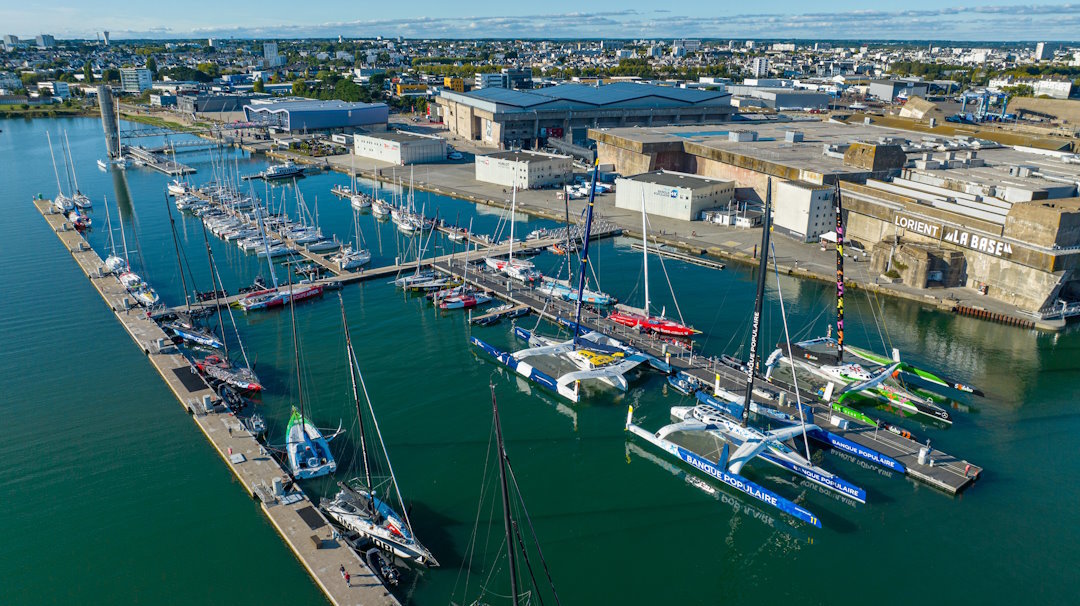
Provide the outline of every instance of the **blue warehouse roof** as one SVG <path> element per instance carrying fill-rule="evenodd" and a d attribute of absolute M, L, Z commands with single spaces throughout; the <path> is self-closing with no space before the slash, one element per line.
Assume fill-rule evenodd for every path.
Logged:
<path fill-rule="evenodd" d="M 636 107 L 718 105 L 727 105 L 730 95 L 724 92 L 678 88 L 648 84 L 621 82 L 596 87 L 582 84 L 569 83 L 547 88 L 527 91 L 498 88 L 487 88 L 465 93 L 442 91 L 442 97 L 475 106 L 496 105 L 499 111 L 554 109 L 582 110 L 615 107 L 631 108 Z"/>

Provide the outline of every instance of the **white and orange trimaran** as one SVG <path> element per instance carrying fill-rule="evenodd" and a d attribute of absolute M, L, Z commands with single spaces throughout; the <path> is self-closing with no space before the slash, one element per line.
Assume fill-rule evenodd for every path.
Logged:
<path fill-rule="evenodd" d="M 648 261 L 647 215 L 646 213 L 644 188 L 643 190 L 641 207 L 642 211 L 642 227 L 644 278 L 644 307 L 639 309 L 621 304 L 617 304 L 614 311 L 608 315 L 608 319 L 628 327 L 641 329 L 665 335 L 679 337 L 690 337 L 701 332 L 683 323 L 680 316 L 680 322 L 665 317 L 664 312 L 659 315 L 652 315 L 650 308 Z"/>

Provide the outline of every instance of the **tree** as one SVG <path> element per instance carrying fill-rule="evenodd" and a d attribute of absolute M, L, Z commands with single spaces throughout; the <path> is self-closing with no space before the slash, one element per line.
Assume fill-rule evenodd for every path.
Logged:
<path fill-rule="evenodd" d="M 307 89 L 305 81 L 300 78 L 292 83 L 292 94 L 295 96 L 303 96 L 307 93 Z"/>
<path fill-rule="evenodd" d="M 265 93 L 265 87 L 264 82 L 260 79 L 256 79 L 253 85 L 253 93 Z"/>
<path fill-rule="evenodd" d="M 119 70 L 114 68 L 105 69 L 102 74 L 102 80 L 106 82 L 120 82 L 120 74 Z"/>
<path fill-rule="evenodd" d="M 150 71 L 153 78 L 157 79 L 157 72 L 158 70 L 156 60 L 152 57 L 148 57 L 146 60 L 146 69 Z"/>
<path fill-rule="evenodd" d="M 86 61 L 83 66 L 84 82 L 88 84 L 93 82 L 93 72 L 91 63 L 88 61 Z"/>

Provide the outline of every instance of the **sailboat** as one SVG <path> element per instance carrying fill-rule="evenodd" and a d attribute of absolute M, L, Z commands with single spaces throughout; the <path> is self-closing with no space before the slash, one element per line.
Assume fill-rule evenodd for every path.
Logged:
<path fill-rule="evenodd" d="M 66 214 L 74 209 L 74 203 L 68 196 L 64 194 L 60 179 L 51 141 L 51 134 L 47 131 L 46 133 L 48 142 L 58 189 L 57 195 L 53 198 L 53 206 L 56 211 Z"/>
<path fill-rule="evenodd" d="M 461 286 L 439 292 L 448 294 L 441 296 L 432 297 L 442 310 L 465 309 L 471 309 L 490 302 L 494 299 L 491 294 L 472 287 L 468 284 L 469 253 L 472 243 L 467 241 L 465 253 L 464 269 L 461 281 Z M 473 225 L 470 219 L 470 231 Z"/>
<path fill-rule="evenodd" d="M 625 326 L 675 337 L 690 337 L 701 332 L 680 322 L 665 317 L 663 311 L 658 316 L 651 313 L 651 303 L 649 295 L 647 217 L 645 202 L 645 194 L 643 188 L 641 207 L 642 212 L 644 285 L 645 303 L 643 308 L 639 309 L 620 304 L 616 306 L 614 311 L 608 315 L 608 319 Z"/>
<path fill-rule="evenodd" d="M 162 327 L 166 332 L 186 342 L 197 345 L 217 349 L 224 349 L 224 342 L 211 332 L 196 325 L 192 319 L 191 299 L 185 270 L 181 255 L 181 251 L 175 223 L 171 210 L 171 205 L 167 194 L 165 200 L 177 261 L 184 293 L 186 313 L 178 315 L 173 319 L 162 323 Z"/>
<path fill-rule="evenodd" d="M 633 423 L 633 406 L 628 408 L 626 430 L 710 476 L 757 499 L 769 504 L 794 517 L 820 527 L 819 519 L 804 508 L 741 476 L 740 472 L 747 463 L 757 458 L 798 474 L 818 484 L 861 502 L 865 502 L 865 491 L 815 465 L 784 442 L 819 428 L 801 422 L 765 432 L 748 424 L 753 392 L 766 272 L 771 208 L 771 185 L 766 197 L 762 242 L 762 251 L 751 331 L 748 359 L 745 365 L 747 380 L 746 391 L 739 417 L 732 416 L 726 408 L 703 403 L 688 407 L 680 406 L 671 408 L 671 416 L 679 421 L 666 426 L 652 434 Z M 668 437 L 677 434 L 704 434 L 723 441 L 719 457 L 714 461 L 678 444 Z"/>
<path fill-rule="evenodd" d="M 516 205 L 516 183 L 513 188 L 509 222 L 510 222 L 509 247 L 508 258 L 496 257 L 485 257 L 485 264 L 491 269 L 505 274 L 514 279 L 527 283 L 533 282 L 542 276 L 535 270 L 535 266 L 532 262 L 525 259 L 514 259 L 514 236 Z"/>
<path fill-rule="evenodd" d="M 111 215 L 106 195 L 104 202 L 106 213 L 106 227 L 108 231 L 108 241 L 110 249 L 110 253 L 104 261 L 106 269 L 111 273 L 121 273 L 127 269 L 127 262 L 125 258 L 117 255 L 113 230 L 111 223 Z"/>
<path fill-rule="evenodd" d="M 574 336 L 568 340 L 545 337 L 519 327 L 515 327 L 515 334 L 529 343 L 530 347 L 512 354 L 500 350 L 475 337 L 470 337 L 470 342 L 522 376 L 554 391 L 572 402 L 578 402 L 580 398 L 580 385 L 582 381 L 597 381 L 624 391 L 628 389 L 628 383 L 624 375 L 645 362 L 663 372 L 670 372 L 670 365 L 605 334 L 582 327 L 581 318 L 583 303 L 580 293 L 584 290 L 588 260 L 589 244 L 593 215 L 598 165 L 594 165 L 592 186 L 586 212 L 585 230 L 578 280 L 578 297 L 576 301 L 574 321 L 567 323 Z M 536 361 L 546 359 L 558 366 L 571 366 L 572 370 L 565 372 L 558 368 L 559 375 L 555 377 L 536 367 Z"/>
<path fill-rule="evenodd" d="M 88 209 L 92 207 L 92 202 L 89 197 L 82 193 L 78 185 L 74 162 L 66 130 L 64 132 L 64 139 L 68 169 L 70 172 L 71 182 L 71 186 L 73 193 L 71 198 L 74 205 L 79 209 Z M 88 218 L 85 226 L 89 226 Z"/>
<path fill-rule="evenodd" d="M 543 553 L 508 455 L 506 450 L 495 393 L 495 386 L 491 384 L 494 444 L 499 476 L 499 488 L 505 544 L 496 550 L 500 556 L 505 550 L 510 594 L 510 603 L 514 606 L 531 603 L 534 595 L 539 603 L 544 603 L 541 587 L 537 582 L 537 573 L 542 571 L 547 581 L 547 589 L 556 605 L 561 603 L 549 568 Z M 481 515 L 478 514 L 465 560 L 470 563 L 477 554 Z M 479 594 L 503 598 L 508 597 L 492 588 L 493 576 L 483 575 Z M 528 573 L 527 578 L 532 587 L 529 591 L 523 591 L 519 570 L 519 557 L 523 560 Z M 526 537 L 531 537 L 539 566 L 534 567 Z M 489 603 L 490 598 L 479 597 L 472 600 L 471 606 L 478 606 Z M 483 494 L 477 509 L 481 512 L 488 511 Z M 473 591 L 466 576 L 464 591 L 468 594 Z M 484 494 L 488 493 L 485 470 Z M 502 565 L 493 562 L 493 569 Z M 514 514 L 515 510 L 521 513 L 517 518 Z"/>
<path fill-rule="evenodd" d="M 237 305 L 245 311 L 261 310 L 279 307 L 290 304 L 295 300 L 305 300 L 322 294 L 324 290 L 324 285 L 320 283 L 310 283 L 292 284 L 291 277 L 287 289 L 281 288 L 278 283 L 273 261 L 275 254 L 274 250 L 271 246 L 259 209 L 259 205 L 255 205 L 256 218 L 263 241 L 263 252 L 258 256 L 265 256 L 269 267 L 271 279 L 273 284 L 272 288 L 258 290 L 247 294 L 238 301 Z"/>
<path fill-rule="evenodd" d="M 339 434 L 340 430 L 329 438 L 323 436 L 320 430 L 309 421 L 305 414 L 304 392 L 295 317 L 295 302 L 291 297 L 289 301 L 291 326 L 294 349 L 294 362 L 296 367 L 298 399 L 299 407 L 293 407 L 286 431 L 286 455 L 290 470 L 295 479 L 312 479 L 336 472 L 337 465 L 329 446 L 329 440 Z"/>
<path fill-rule="evenodd" d="M 363 476 L 338 484 L 340 490 L 329 503 L 322 505 L 323 510 L 339 524 L 369 539 L 377 546 L 387 552 L 419 565 L 438 566 L 438 562 L 427 548 L 423 546 L 415 536 L 406 508 L 395 509 L 387 500 L 394 499 L 401 505 L 403 501 L 360 369 L 352 344 L 344 304 L 339 294 L 346 345 L 346 355 L 359 428 L 359 445 Z M 376 459 L 369 451 L 360 396 L 361 389 L 371 417 L 370 429 L 377 439 L 372 446 L 381 451 L 381 459 Z M 386 461 L 386 477 L 377 482 L 371 469 L 380 461 Z M 386 495 L 379 497 L 379 488 L 385 488 Z"/>
<path fill-rule="evenodd" d="M 814 375 L 841 386 L 851 386 L 869 381 L 885 367 L 895 363 L 893 378 L 899 378 L 902 372 L 913 375 L 927 384 L 942 388 L 982 395 L 981 391 L 962 383 L 933 372 L 901 362 L 898 350 L 894 350 L 892 359 L 844 344 L 844 234 L 841 191 L 837 183 L 834 196 L 836 201 L 837 266 L 836 337 L 825 336 L 792 343 L 779 343 L 766 362 L 767 377 L 778 364 L 791 362 Z M 951 413 L 931 400 L 912 393 L 902 386 L 876 381 L 872 387 L 857 390 L 888 404 L 915 413 L 925 415 L 946 423 L 952 423 Z M 839 402 L 833 402 L 833 408 L 838 410 Z M 858 418 L 865 416 L 859 413 Z"/>
<path fill-rule="evenodd" d="M 122 270 L 117 275 L 118 280 L 135 299 L 139 303 L 148 308 L 155 306 L 160 300 L 158 293 L 145 282 L 142 277 L 131 270 L 130 261 L 128 257 L 128 249 L 126 245 L 126 233 L 123 226 L 122 216 L 118 208 L 118 217 L 122 239 L 124 256 Z M 118 264 L 113 259 L 112 264 Z M 106 263 L 111 263 L 107 258 Z"/>
<path fill-rule="evenodd" d="M 337 253 L 330 257 L 330 261 L 336 264 L 341 271 L 348 271 L 358 269 L 370 262 L 372 258 L 371 251 L 361 248 L 362 238 L 358 220 L 358 212 L 354 210 L 353 215 L 354 239 L 354 244 L 341 250 Z"/>

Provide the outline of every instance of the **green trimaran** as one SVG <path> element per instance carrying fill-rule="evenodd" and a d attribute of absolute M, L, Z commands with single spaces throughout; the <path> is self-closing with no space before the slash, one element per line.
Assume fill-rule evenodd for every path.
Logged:
<path fill-rule="evenodd" d="M 864 414 L 844 405 L 845 400 L 861 391 L 852 388 L 886 371 L 898 380 L 902 374 L 919 379 L 931 391 L 952 390 L 982 395 L 981 391 L 965 384 L 902 361 L 896 349 L 891 358 L 860 348 L 844 345 L 844 262 L 843 258 L 844 238 L 841 192 L 838 183 L 835 190 L 837 283 L 837 304 L 836 337 L 829 335 L 791 344 L 782 341 L 766 363 L 770 371 L 782 361 L 792 361 L 797 365 L 822 378 L 846 387 L 845 391 L 832 405 L 833 409 L 872 424 L 878 423 Z M 924 398 L 909 391 L 905 385 L 873 381 L 864 392 L 886 403 L 911 412 L 922 414 L 947 423 L 953 422 L 950 413 L 928 397 Z"/>

